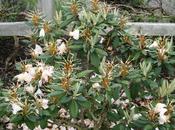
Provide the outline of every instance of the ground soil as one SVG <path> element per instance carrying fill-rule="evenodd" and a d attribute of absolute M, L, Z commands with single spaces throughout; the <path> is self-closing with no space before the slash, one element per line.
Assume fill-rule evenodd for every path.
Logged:
<path fill-rule="evenodd" d="M 12 80 L 14 76 L 18 73 L 15 66 L 15 63 L 25 59 L 28 58 L 28 57 L 25 52 L 27 48 L 21 44 L 19 48 L 15 48 L 14 43 L 14 38 L 12 37 L 0 37 L 0 78 L 3 82 L 4 83 L 4 87 L 8 87 L 12 84 Z"/>

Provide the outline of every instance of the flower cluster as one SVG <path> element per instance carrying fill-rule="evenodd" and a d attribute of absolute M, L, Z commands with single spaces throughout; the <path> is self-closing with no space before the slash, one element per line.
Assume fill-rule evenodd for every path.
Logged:
<path fill-rule="evenodd" d="M 52 66 L 48 66 L 41 62 L 39 62 L 35 65 L 37 66 L 32 66 L 32 64 L 27 64 L 22 65 L 22 68 L 25 70 L 20 74 L 17 75 L 13 78 L 17 79 L 17 81 L 22 83 L 25 82 L 28 84 L 29 84 L 35 81 L 38 81 L 39 86 L 42 86 L 42 84 L 49 82 L 49 81 L 52 77 L 53 72 L 54 74 L 54 67 Z"/>

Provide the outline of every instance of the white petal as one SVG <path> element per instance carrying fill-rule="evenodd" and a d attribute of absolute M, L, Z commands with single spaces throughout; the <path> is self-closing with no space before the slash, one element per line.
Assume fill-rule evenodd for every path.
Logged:
<path fill-rule="evenodd" d="M 160 110 L 162 110 L 167 106 L 165 104 L 161 103 L 157 103 L 154 109 L 155 112 L 158 113 L 162 111 Z"/>
<path fill-rule="evenodd" d="M 89 126 L 91 122 L 90 119 L 86 119 L 85 118 L 84 123 L 86 126 L 87 128 Z"/>
<path fill-rule="evenodd" d="M 17 114 L 18 111 L 22 110 L 22 109 L 18 104 L 14 103 L 10 104 L 12 105 L 13 113 L 13 114 Z"/>
<path fill-rule="evenodd" d="M 157 48 L 158 47 L 158 43 L 159 42 L 155 41 L 148 47 L 151 48 Z"/>
<path fill-rule="evenodd" d="M 26 124 L 24 123 L 21 125 L 22 129 L 23 130 L 30 130 Z"/>
<path fill-rule="evenodd" d="M 133 116 L 133 120 L 137 120 L 142 116 L 139 112 L 139 114 L 134 114 Z"/>
<path fill-rule="evenodd" d="M 158 117 L 159 121 L 159 124 L 163 124 L 169 121 L 169 116 L 165 115 L 159 115 L 159 119 Z"/>
<path fill-rule="evenodd" d="M 46 66 L 43 70 L 41 78 L 43 82 L 48 82 L 49 77 L 51 77 L 54 72 L 54 67 L 52 66 Z"/>
<path fill-rule="evenodd" d="M 75 30 L 74 31 L 69 33 L 69 36 L 71 36 L 76 40 L 80 39 L 79 38 L 79 30 L 77 29 Z"/>
<path fill-rule="evenodd" d="M 8 123 L 6 127 L 8 130 L 13 130 L 14 124 L 12 123 Z"/>
<path fill-rule="evenodd" d="M 95 83 L 91 86 L 96 89 L 102 88 L 100 84 L 99 83 Z"/>
<path fill-rule="evenodd" d="M 42 107 L 45 109 L 49 108 L 48 107 L 48 103 L 50 101 L 46 99 L 42 99 Z"/>
<path fill-rule="evenodd" d="M 39 37 L 44 37 L 45 36 L 45 32 L 43 28 L 42 28 L 39 33 Z"/>
<path fill-rule="evenodd" d="M 58 54 L 62 55 L 62 54 L 66 53 L 67 49 L 66 45 L 64 44 L 66 43 L 60 43 L 62 44 L 57 47 Z"/>
<path fill-rule="evenodd" d="M 35 55 L 37 56 L 43 53 L 43 49 L 41 48 L 42 47 L 36 44 L 35 49 L 33 50 Z"/>
<path fill-rule="evenodd" d="M 35 89 L 34 88 L 34 87 L 30 85 L 31 86 L 27 86 L 24 88 L 26 92 L 31 93 L 29 94 L 33 94 Z"/>
<path fill-rule="evenodd" d="M 39 89 L 35 92 L 35 96 L 42 96 L 40 97 L 44 96 L 44 95 L 40 88 L 37 88 Z"/>
<path fill-rule="evenodd" d="M 63 40 L 61 39 L 57 39 L 56 42 L 58 45 L 62 44 Z"/>
<path fill-rule="evenodd" d="M 36 127 L 35 126 L 34 130 L 42 130 L 40 126 L 40 125 Z"/>
<path fill-rule="evenodd" d="M 101 38 L 99 43 L 103 44 L 101 43 L 103 43 L 105 39 L 102 37 Z"/>
<path fill-rule="evenodd" d="M 32 78 L 32 74 L 31 76 L 30 73 L 25 72 L 23 73 L 22 73 L 18 75 L 17 74 L 14 78 L 16 79 L 17 77 L 18 82 L 20 82 L 27 81 L 25 82 L 30 83 L 33 77 Z"/>
<path fill-rule="evenodd" d="M 75 128 L 68 126 L 67 129 L 70 130 L 77 130 Z"/>
<path fill-rule="evenodd" d="M 66 130 L 66 127 L 62 126 L 60 126 L 60 130 Z"/>

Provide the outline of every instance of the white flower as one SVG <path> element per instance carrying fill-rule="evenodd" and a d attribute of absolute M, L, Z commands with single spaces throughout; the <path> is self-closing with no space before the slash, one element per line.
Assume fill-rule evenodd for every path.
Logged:
<path fill-rule="evenodd" d="M 67 49 L 67 48 L 64 42 L 63 41 L 60 45 L 59 44 L 57 48 L 58 54 L 62 55 L 62 54 L 66 53 Z"/>
<path fill-rule="evenodd" d="M 58 125 L 54 124 L 52 126 L 52 130 L 58 130 Z"/>
<path fill-rule="evenodd" d="M 117 105 L 119 105 L 123 102 L 119 99 L 115 100 L 112 102 L 112 104 Z"/>
<path fill-rule="evenodd" d="M 49 77 L 51 77 L 54 72 L 54 67 L 52 66 L 48 66 L 44 67 L 44 68 L 42 72 L 41 78 L 43 82 L 48 82 Z"/>
<path fill-rule="evenodd" d="M 40 97 L 44 96 L 44 95 L 40 88 L 38 88 L 38 89 L 35 93 L 34 95 L 36 96 L 40 96 Z"/>
<path fill-rule="evenodd" d="M 159 130 L 158 126 L 157 128 L 156 126 L 155 130 Z"/>
<path fill-rule="evenodd" d="M 33 77 L 30 73 L 26 72 L 23 72 L 25 73 L 22 73 L 18 75 L 17 75 L 13 78 L 17 79 L 18 82 L 23 82 L 24 81 L 28 83 L 30 83 L 31 82 Z"/>
<path fill-rule="evenodd" d="M 110 127 L 111 128 L 113 128 L 116 124 L 117 123 L 111 122 Z"/>
<path fill-rule="evenodd" d="M 139 114 L 134 114 L 133 116 L 133 120 L 137 120 L 142 116 L 139 112 Z"/>
<path fill-rule="evenodd" d="M 29 94 L 33 94 L 35 89 L 34 88 L 31 84 L 30 86 L 27 86 L 24 88 L 26 92 L 31 93 Z"/>
<path fill-rule="evenodd" d="M 10 120 L 10 118 L 6 116 L 5 116 L 1 118 L 0 119 L 0 123 L 2 121 L 4 123 L 8 123 Z"/>
<path fill-rule="evenodd" d="M 48 104 L 49 100 L 47 99 L 38 99 L 39 102 L 42 107 L 42 108 L 47 109 L 48 108 Z"/>
<path fill-rule="evenodd" d="M 45 32 L 43 28 L 42 28 L 39 33 L 39 37 L 44 37 L 45 36 Z"/>
<path fill-rule="evenodd" d="M 169 115 L 165 115 L 165 113 L 163 114 L 159 114 L 158 121 L 159 119 L 159 124 L 163 124 L 167 122 L 169 122 L 170 115 L 169 117 Z"/>
<path fill-rule="evenodd" d="M 63 108 L 62 107 L 59 111 L 60 114 L 65 113 L 67 113 L 67 111 Z"/>
<path fill-rule="evenodd" d="M 165 113 L 167 112 L 167 110 L 166 106 L 167 108 L 166 104 L 161 103 L 157 103 L 154 109 L 155 113 L 158 113 L 159 117 L 158 118 L 159 124 L 163 124 L 167 122 L 169 122 L 170 115 Z"/>
<path fill-rule="evenodd" d="M 67 113 L 66 109 L 62 108 L 59 110 L 60 117 L 63 118 L 69 118 L 70 116 L 68 112 Z"/>
<path fill-rule="evenodd" d="M 115 102 L 114 98 L 111 98 L 111 103 L 113 104 Z"/>
<path fill-rule="evenodd" d="M 61 45 L 63 41 L 62 39 L 57 39 L 56 41 L 57 45 Z"/>
<path fill-rule="evenodd" d="M 18 114 L 16 113 L 22 110 L 21 106 L 16 103 L 12 103 L 11 106 L 12 104 L 12 113 L 14 114 Z"/>
<path fill-rule="evenodd" d="M 158 45 L 158 41 L 154 41 L 149 47 L 150 48 L 157 48 L 159 44 Z"/>
<path fill-rule="evenodd" d="M 95 73 L 89 78 L 93 78 L 92 79 L 97 77 L 97 74 Z"/>
<path fill-rule="evenodd" d="M 161 103 L 157 103 L 154 109 L 155 113 L 160 113 L 162 110 L 163 112 L 166 106 L 166 104 Z"/>
<path fill-rule="evenodd" d="M 43 54 L 43 49 L 41 48 L 42 47 L 36 44 L 35 49 L 33 51 L 34 54 L 32 54 L 36 57 L 37 57 L 42 54 Z"/>
<path fill-rule="evenodd" d="M 70 130 L 77 130 L 75 128 L 68 126 L 67 129 Z"/>
<path fill-rule="evenodd" d="M 41 129 L 40 125 L 36 127 L 35 126 L 34 130 L 44 130 L 42 129 Z"/>
<path fill-rule="evenodd" d="M 101 38 L 99 43 L 103 44 L 101 43 L 103 43 L 105 39 L 102 37 Z"/>
<path fill-rule="evenodd" d="M 94 127 L 94 121 L 91 121 L 90 119 L 85 119 L 84 122 L 84 124 L 87 126 L 85 127 L 92 128 Z"/>
<path fill-rule="evenodd" d="M 165 114 L 167 111 L 167 109 L 165 108 L 161 108 L 161 111 L 160 109 L 158 120 L 159 120 L 159 124 L 163 124 L 167 122 L 169 122 L 170 115 L 169 117 L 169 115 L 165 115 Z"/>
<path fill-rule="evenodd" d="M 6 127 L 7 130 L 13 130 L 14 124 L 12 123 L 8 123 Z"/>
<path fill-rule="evenodd" d="M 22 129 L 23 130 L 30 130 L 26 124 L 24 123 L 21 125 Z"/>
<path fill-rule="evenodd" d="M 36 73 L 36 67 L 30 67 L 25 71 L 27 72 L 32 76 L 34 77 Z"/>
<path fill-rule="evenodd" d="M 99 92 L 102 87 L 99 83 L 98 83 L 94 83 L 92 86 L 92 88 L 97 89 Z"/>
<path fill-rule="evenodd" d="M 72 32 L 69 32 L 69 36 L 73 37 L 76 41 L 77 40 L 79 39 L 79 30 L 77 29 Z"/>
<path fill-rule="evenodd" d="M 62 126 L 60 126 L 60 130 L 66 130 L 66 127 Z"/>

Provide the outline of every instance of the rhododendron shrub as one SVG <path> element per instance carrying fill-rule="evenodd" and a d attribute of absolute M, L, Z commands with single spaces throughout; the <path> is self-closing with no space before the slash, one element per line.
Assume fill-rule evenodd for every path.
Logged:
<path fill-rule="evenodd" d="M 16 64 L 16 66 L 20 73 L 15 76 L 13 85 L 1 92 L 0 116 L 4 122 L 8 118 L 9 127 L 27 129 L 66 129 L 106 129 L 121 130 L 126 129 L 131 130 L 146 129 L 144 130 L 162 129 L 175 130 L 174 107 L 175 73 L 174 50 L 173 39 L 162 37 L 154 40 L 148 39 L 144 36 L 133 36 L 127 32 L 130 27 L 126 27 L 126 18 L 118 14 L 117 10 L 97 0 L 92 0 L 88 2 L 84 2 L 80 1 L 62 2 L 57 1 L 56 4 L 57 11 L 52 21 L 47 21 L 39 12 L 35 11 L 28 14 L 29 24 L 32 28 L 33 32 L 30 39 L 29 44 L 31 59 L 26 60 Z"/>

